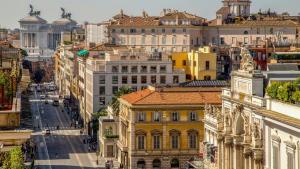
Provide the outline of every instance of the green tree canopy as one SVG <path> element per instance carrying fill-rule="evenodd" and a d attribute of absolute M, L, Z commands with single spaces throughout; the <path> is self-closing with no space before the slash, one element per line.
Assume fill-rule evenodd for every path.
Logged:
<path fill-rule="evenodd" d="M 23 151 L 22 153 L 21 147 L 17 147 L 12 149 L 11 149 L 8 154 L 4 162 L 3 163 L 3 169 L 25 169 L 24 160 Z"/>

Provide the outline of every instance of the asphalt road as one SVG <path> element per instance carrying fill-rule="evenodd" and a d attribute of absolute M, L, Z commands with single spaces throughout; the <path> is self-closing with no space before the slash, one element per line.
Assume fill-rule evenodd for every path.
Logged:
<path fill-rule="evenodd" d="M 99 159 L 99 165 L 96 164 L 96 156 L 95 152 L 88 152 L 88 145 L 83 144 L 83 138 L 86 136 L 80 135 L 80 130 L 70 127 L 71 120 L 67 112 L 61 110 L 64 108 L 61 105 L 57 107 L 52 105 L 50 100 L 49 104 L 45 104 L 44 100 L 40 98 L 40 94 L 34 91 L 30 100 L 31 102 L 31 108 L 33 115 L 33 122 L 36 129 L 35 130 L 33 138 L 37 146 L 37 159 L 35 163 L 36 168 L 43 169 L 85 169 L 100 168 L 104 168 L 105 159 Z M 51 135 L 45 135 L 44 129 L 51 129 Z M 55 129 L 59 125 L 59 130 Z"/>

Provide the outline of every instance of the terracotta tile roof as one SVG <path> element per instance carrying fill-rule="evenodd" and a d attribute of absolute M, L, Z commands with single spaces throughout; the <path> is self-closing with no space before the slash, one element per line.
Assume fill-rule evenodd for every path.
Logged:
<path fill-rule="evenodd" d="M 208 21 L 208 26 L 216 26 L 217 24 L 217 19 L 213 19 L 213 20 Z"/>
<path fill-rule="evenodd" d="M 148 89 L 147 89 L 140 91 L 122 96 L 121 99 L 122 99 L 129 103 L 133 105 L 202 105 L 206 103 L 209 104 L 221 104 L 220 92 L 216 92 L 210 91 L 206 92 L 204 91 L 200 92 L 190 91 L 156 91 Z"/>
<path fill-rule="evenodd" d="M 115 25 L 130 26 L 148 26 L 159 25 L 159 17 L 153 17 L 155 16 L 149 17 L 144 17 L 138 16 L 136 17 L 124 17 L 112 22 L 111 25 Z"/>
<path fill-rule="evenodd" d="M 190 14 L 186 12 L 170 12 L 172 13 L 168 13 L 161 17 L 161 19 L 178 19 L 176 18 L 181 19 L 190 19 L 203 20 L 204 18 L 191 14 Z"/>
<path fill-rule="evenodd" d="M 229 27 L 233 27 L 237 26 L 238 27 L 242 27 L 246 26 L 247 27 L 252 26 L 256 27 L 254 26 L 295 26 L 299 25 L 298 23 L 290 20 L 247 20 L 243 21 L 239 22 L 241 23 L 229 24 L 225 24 L 221 26 Z"/>
<path fill-rule="evenodd" d="M 217 11 L 216 13 L 219 14 L 224 14 L 222 15 L 227 14 L 229 13 L 229 7 L 222 7 L 218 10 Z"/>

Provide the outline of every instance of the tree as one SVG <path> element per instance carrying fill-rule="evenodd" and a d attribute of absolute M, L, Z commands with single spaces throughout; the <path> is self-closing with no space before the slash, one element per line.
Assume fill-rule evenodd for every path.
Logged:
<path fill-rule="evenodd" d="M 277 98 L 282 101 L 286 102 L 290 102 L 292 97 L 292 93 L 296 90 L 295 87 L 295 85 L 294 84 L 290 82 L 287 82 L 285 83 L 278 88 L 277 93 Z"/>
<path fill-rule="evenodd" d="M 294 92 L 293 92 L 292 96 L 292 100 L 297 103 L 300 103 L 300 91 L 298 90 Z"/>
<path fill-rule="evenodd" d="M 23 151 L 22 153 L 21 147 L 18 147 L 11 149 L 8 154 L 3 163 L 3 169 L 25 169 L 24 160 Z"/>
<path fill-rule="evenodd" d="M 268 96 L 269 96 L 273 99 L 277 98 L 277 96 L 278 88 L 283 84 L 279 82 L 272 82 L 267 88 L 267 92 Z"/>
<path fill-rule="evenodd" d="M 121 87 L 118 91 L 114 96 L 112 99 L 112 102 L 109 104 L 111 105 L 114 112 L 119 113 L 119 104 L 120 106 L 119 98 L 124 95 L 127 94 L 131 93 L 132 91 L 132 89 L 128 87 Z"/>
<path fill-rule="evenodd" d="M 22 49 L 21 48 L 21 52 L 20 52 L 23 57 L 28 56 L 28 54 L 26 50 Z"/>
<path fill-rule="evenodd" d="M 45 70 L 38 68 L 34 74 L 34 79 L 36 83 L 40 83 L 45 75 Z"/>

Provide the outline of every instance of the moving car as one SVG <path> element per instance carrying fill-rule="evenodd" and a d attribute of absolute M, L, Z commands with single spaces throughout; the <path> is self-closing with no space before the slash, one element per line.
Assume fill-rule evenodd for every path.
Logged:
<path fill-rule="evenodd" d="M 47 97 L 44 95 L 40 95 L 41 100 L 42 99 L 45 99 Z"/>
<path fill-rule="evenodd" d="M 55 101 L 54 99 L 52 105 L 55 106 L 59 106 L 59 100 L 55 99 Z"/>
<path fill-rule="evenodd" d="M 45 135 L 50 135 L 51 133 L 50 129 L 46 129 L 45 131 Z"/>

